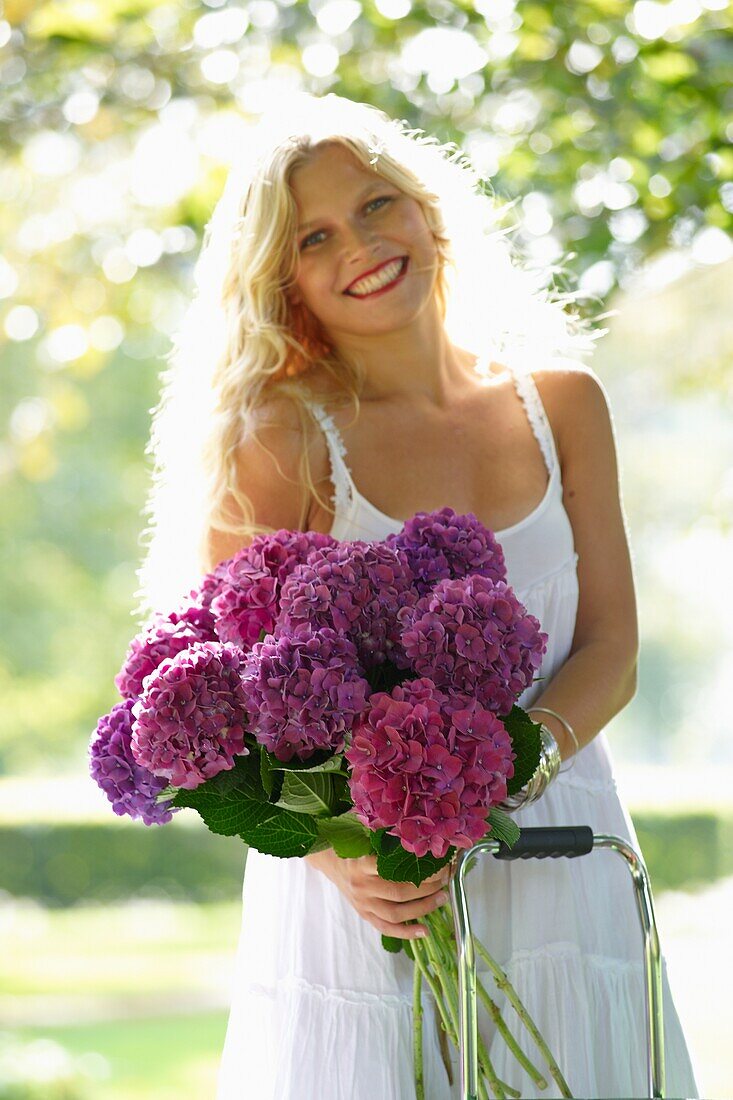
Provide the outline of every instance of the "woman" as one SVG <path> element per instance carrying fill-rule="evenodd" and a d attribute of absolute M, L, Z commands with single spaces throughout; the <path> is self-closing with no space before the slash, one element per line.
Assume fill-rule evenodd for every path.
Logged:
<path fill-rule="evenodd" d="M 143 594 L 161 601 L 241 548 L 256 531 L 295 528 L 329 532 L 338 539 L 382 539 L 416 511 L 450 507 L 474 514 L 493 530 L 504 549 L 509 581 L 550 637 L 540 676 L 517 702 L 550 709 L 547 723 L 567 764 L 539 801 L 516 812 L 519 825 L 584 824 L 639 841 L 617 791 L 604 727 L 635 693 L 638 638 L 634 585 L 620 498 L 613 430 L 606 395 L 596 376 L 569 354 L 589 349 L 596 334 L 533 286 L 491 224 L 496 213 L 466 162 L 407 132 L 371 108 L 329 96 L 293 104 L 280 128 L 267 118 L 245 168 L 246 185 L 233 174 L 208 236 L 197 301 L 183 332 L 156 423 L 157 483 L 151 499 L 153 539 L 143 575 Z M 229 1022 L 219 1077 L 218 1100 L 409 1100 L 413 1095 L 411 962 L 382 948 L 380 933 L 409 939 L 424 932 L 419 919 L 446 900 L 442 874 L 418 887 L 381 882 L 372 857 L 343 861 L 328 851 L 300 860 L 279 860 L 251 851 L 247 858 L 242 925 Z M 641 937 L 628 873 L 612 853 L 598 852 L 581 860 L 478 864 L 469 877 L 474 928 L 507 971 L 578 1097 L 626 1097 L 646 1095 L 645 1000 Z M 457 1059 L 441 1043 L 433 1006 L 425 997 L 426 1094 L 434 1100 L 458 1096 Z M 664 972 L 667 1095 L 697 1097 L 697 1084 Z M 498 1075 L 526 1097 L 557 1094 L 538 1091 L 485 1020 L 481 1025 Z M 175 516 L 200 527 L 199 557 L 191 556 L 188 575 L 172 580 L 171 567 L 186 540 Z"/>

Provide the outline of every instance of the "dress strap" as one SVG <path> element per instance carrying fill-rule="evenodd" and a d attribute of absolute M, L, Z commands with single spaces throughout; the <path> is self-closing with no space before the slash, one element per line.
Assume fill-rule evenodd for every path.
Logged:
<path fill-rule="evenodd" d="M 331 469 L 331 474 L 334 490 L 331 498 L 333 503 L 336 514 L 343 514 L 350 508 L 353 501 L 354 487 L 352 476 L 345 459 L 346 449 L 341 435 L 330 414 L 326 412 L 322 405 L 310 398 L 308 405 L 324 433 L 327 444 Z"/>
<path fill-rule="evenodd" d="M 531 373 L 518 370 L 511 366 L 509 368 L 513 378 L 517 392 L 524 405 L 531 427 L 541 449 L 550 478 L 559 467 L 559 461 L 552 429 L 534 379 Z"/>

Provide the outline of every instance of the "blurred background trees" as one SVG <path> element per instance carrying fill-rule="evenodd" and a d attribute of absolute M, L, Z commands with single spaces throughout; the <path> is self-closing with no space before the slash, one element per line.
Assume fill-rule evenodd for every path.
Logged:
<path fill-rule="evenodd" d="M 733 672 L 733 588 L 729 585 L 733 508 L 733 123 L 731 6 L 723 0 L 529 2 L 525 0 L 311 1 L 8 0 L 0 17 L 0 766 L 0 926 L 17 948 L 0 970 L 0 1025 L 11 993 L 15 1007 L 6 1017 L 29 1041 L 54 1032 L 54 1014 L 74 1024 L 62 1036 L 73 1086 L 57 1096 L 84 1096 L 83 1076 L 110 1077 L 105 1097 L 212 1096 L 212 1073 L 224 1026 L 223 1001 L 206 993 L 211 975 L 225 981 L 235 943 L 243 853 L 237 847 L 210 860 L 191 836 L 143 838 L 143 825 L 116 821 L 86 773 L 86 747 L 97 718 L 117 700 L 113 680 L 136 625 L 132 615 L 148 469 L 144 449 L 164 358 L 191 292 L 193 263 L 233 154 L 263 110 L 297 88 L 363 99 L 467 152 L 500 203 L 515 203 L 516 241 L 532 264 L 556 266 L 556 287 L 581 286 L 588 314 L 610 313 L 593 365 L 610 392 L 640 605 L 642 652 L 639 692 L 607 731 L 660 890 L 733 873 L 726 787 L 733 772 L 733 741 L 727 691 Z M 706 1095 L 729 1095 L 733 1073 L 708 1019 L 710 1067 Z M 111 902 L 125 896 L 138 900 L 123 943 Z M 56 1096 L 19 1069 L 25 1083 L 2 1097 Z M 697 822 L 671 820 L 714 792 L 717 801 Z M 40 1044 L 27 1062 L 61 1065 L 59 1047 Z M 12 1041 L 0 1033 L 0 1069 L 23 1061 Z M 127 1013 L 138 1023 L 85 1029 L 85 1011 L 102 1021 Z M 109 907 L 65 916 L 63 907 L 90 898 Z M 198 968 L 186 996 L 174 974 L 177 965 Z M 162 839 L 171 862 L 161 875 Z M 662 827 L 644 814 L 663 809 Z M 171 1023 L 172 1005 L 190 1018 Z"/>
<path fill-rule="evenodd" d="M 532 263 L 554 264 L 571 251 L 565 274 L 577 277 L 591 313 L 603 305 L 619 312 L 594 364 L 612 391 L 625 464 L 624 485 L 639 567 L 648 530 L 654 564 L 644 581 L 653 606 L 661 597 L 660 549 L 706 515 L 715 528 L 730 518 L 733 482 L 724 478 L 731 398 L 733 154 L 726 63 L 730 66 L 729 9 L 721 0 L 668 4 L 606 0 L 568 4 L 434 2 L 411 6 L 398 0 L 377 3 L 160 3 L 144 0 L 34 3 L 11 0 L 0 23 L 0 133 L 4 154 L 0 171 L 0 326 L 3 330 L 0 471 L 3 500 L 0 773 L 79 771 L 90 727 L 115 698 L 111 681 L 130 635 L 140 517 L 147 481 L 144 447 L 162 361 L 191 289 L 191 268 L 233 151 L 264 107 L 298 86 L 364 99 L 466 150 L 502 203 L 517 200 L 518 240 Z M 717 671 L 724 647 L 709 651 L 707 630 L 693 638 L 688 615 L 645 650 L 646 685 L 668 700 L 672 724 L 684 725 L 685 693 L 674 694 L 673 683 Z M 656 704 L 644 704 L 635 705 L 635 750 L 656 754 Z"/>

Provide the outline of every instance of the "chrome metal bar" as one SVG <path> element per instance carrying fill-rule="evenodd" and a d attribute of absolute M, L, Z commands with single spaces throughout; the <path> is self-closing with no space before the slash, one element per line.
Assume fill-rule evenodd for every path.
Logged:
<path fill-rule="evenodd" d="M 525 828 L 514 850 L 496 840 L 483 840 L 471 848 L 459 851 L 450 885 L 450 894 L 458 956 L 459 1002 L 459 1032 L 462 1100 L 478 1100 L 478 1040 L 475 956 L 465 885 L 466 875 L 478 856 L 488 852 L 503 860 L 510 859 L 578 857 L 600 847 L 619 852 L 631 872 L 644 941 L 646 992 L 647 1079 L 649 1097 L 653 1100 L 664 1100 L 666 1087 L 665 1074 L 661 958 L 658 933 L 655 919 L 649 875 L 641 854 L 624 838 L 606 834 L 593 835 L 588 827 L 560 827 L 547 829 Z"/>
<path fill-rule="evenodd" d="M 485 852 L 495 852 L 500 848 L 497 840 L 480 841 L 470 849 L 459 850 L 455 870 L 450 883 L 450 894 L 458 956 L 459 1002 L 459 1034 L 461 1069 L 461 1100 L 478 1100 L 478 1048 L 476 970 L 473 939 L 465 889 L 465 877 L 474 858 Z"/>
<path fill-rule="evenodd" d="M 594 848 L 607 848 L 618 852 L 626 861 L 632 876 L 644 942 L 648 1068 L 648 1096 L 658 1100 L 665 1097 L 666 1085 L 664 1041 L 663 992 L 660 944 L 654 911 L 650 879 L 643 858 L 636 848 L 623 838 L 614 835 L 596 834 L 594 838 Z"/>

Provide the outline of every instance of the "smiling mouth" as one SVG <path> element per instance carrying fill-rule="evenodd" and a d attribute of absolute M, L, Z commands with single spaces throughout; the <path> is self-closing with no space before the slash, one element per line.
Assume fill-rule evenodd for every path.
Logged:
<path fill-rule="evenodd" d="M 395 276 L 389 282 L 377 287 L 373 290 L 362 293 L 357 293 L 347 289 L 343 293 L 349 296 L 361 299 L 367 298 L 378 294 L 390 288 L 402 279 L 406 272 L 409 261 L 407 256 L 400 258 L 400 268 Z M 384 268 L 391 265 L 385 264 Z"/>

